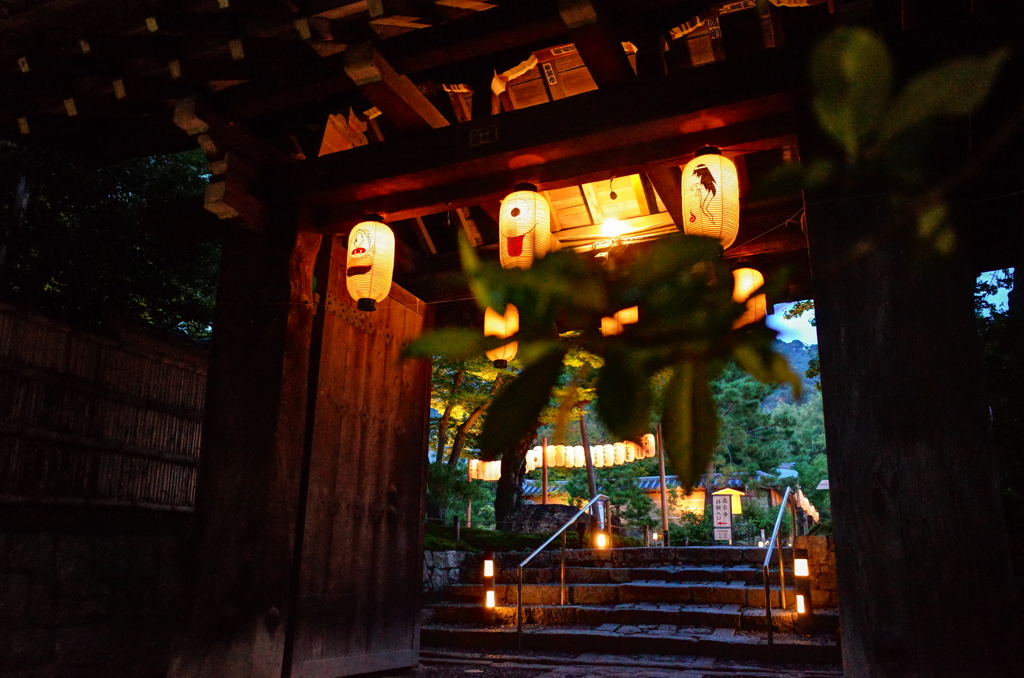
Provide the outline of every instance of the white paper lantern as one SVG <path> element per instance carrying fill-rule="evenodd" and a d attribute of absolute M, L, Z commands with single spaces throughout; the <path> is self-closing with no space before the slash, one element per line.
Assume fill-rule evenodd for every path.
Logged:
<path fill-rule="evenodd" d="M 641 442 L 645 458 L 652 458 L 656 455 L 655 443 L 655 439 L 654 435 L 649 433 L 642 436 Z"/>
<path fill-rule="evenodd" d="M 595 468 L 604 468 L 604 457 L 603 446 L 591 446 L 591 452 L 592 462 Z"/>
<path fill-rule="evenodd" d="M 535 258 L 542 258 L 549 252 L 551 239 L 550 224 L 550 206 L 545 197 L 537 192 L 534 186 L 527 184 L 521 184 L 502 201 L 499 218 L 499 256 L 503 268 L 530 268 Z"/>
<path fill-rule="evenodd" d="M 631 441 L 624 441 L 625 463 L 631 463 L 638 459 L 637 454 L 638 446 Z"/>
<path fill-rule="evenodd" d="M 734 281 L 733 300 L 738 303 L 746 303 L 746 310 L 734 323 L 733 327 L 737 328 L 763 319 L 766 315 L 766 295 L 762 293 L 751 296 L 753 292 L 763 286 L 764 278 L 760 272 L 751 268 L 741 268 L 733 271 Z"/>
<path fill-rule="evenodd" d="M 512 304 L 507 304 L 503 315 L 498 313 L 489 307 L 485 310 L 484 325 L 484 336 L 504 339 L 515 335 L 519 330 L 519 318 L 518 309 Z M 513 359 L 517 352 L 518 342 L 514 341 L 486 352 L 487 357 L 494 362 L 496 368 L 504 368 L 508 367 L 508 361 Z"/>
<path fill-rule="evenodd" d="M 732 245 L 737 237 L 739 222 L 739 183 L 735 165 L 716 148 L 705 147 L 684 167 L 682 175 L 682 199 L 685 234 L 718 239 L 724 249 Z"/>
<path fill-rule="evenodd" d="M 614 453 L 615 465 L 621 465 L 625 463 L 625 445 L 620 442 L 613 445 Z"/>
<path fill-rule="evenodd" d="M 356 299 L 359 310 L 372 312 L 376 307 L 376 303 L 384 300 L 390 292 L 394 267 L 395 237 L 390 228 L 384 224 L 378 215 L 370 215 L 367 220 L 356 225 L 349 235 L 346 268 L 346 285 L 351 296 Z"/>
<path fill-rule="evenodd" d="M 562 467 L 566 466 L 565 453 L 565 446 L 561 445 L 556 445 L 554 448 L 555 453 L 554 456 L 554 462 L 553 466 L 558 467 Z"/>

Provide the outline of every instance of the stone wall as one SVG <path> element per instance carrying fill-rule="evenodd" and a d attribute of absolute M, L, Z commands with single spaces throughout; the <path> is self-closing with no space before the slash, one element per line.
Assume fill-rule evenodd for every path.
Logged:
<path fill-rule="evenodd" d="M 796 538 L 795 548 L 806 549 L 808 553 L 808 562 L 811 585 L 811 602 L 813 607 L 817 609 L 826 608 L 839 608 L 839 602 L 836 575 L 834 541 L 832 536 L 801 536 Z"/>
<path fill-rule="evenodd" d="M 427 551 L 424 555 L 423 586 L 424 593 L 440 593 L 446 586 L 461 583 L 462 579 L 462 566 L 469 553 L 460 551 Z"/>
<path fill-rule="evenodd" d="M 0 675 L 12 678 L 47 676 L 155 678 L 166 676 L 169 652 L 184 620 L 185 563 L 192 523 L 192 514 L 89 507 L 0 505 Z"/>

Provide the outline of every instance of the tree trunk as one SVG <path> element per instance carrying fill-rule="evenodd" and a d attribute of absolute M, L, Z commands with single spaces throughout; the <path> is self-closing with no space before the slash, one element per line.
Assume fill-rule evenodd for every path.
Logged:
<path fill-rule="evenodd" d="M 498 530 L 509 530 L 509 518 L 522 506 L 522 486 L 525 474 L 525 460 L 526 454 L 535 438 L 539 424 L 532 427 L 516 446 L 506 451 L 502 458 L 502 472 L 497 485 L 495 501 L 495 517 Z"/>
<path fill-rule="evenodd" d="M 449 399 L 445 409 L 438 421 L 437 428 L 437 448 L 435 460 L 436 463 L 442 463 L 444 459 L 444 454 L 447 438 L 447 430 L 453 408 L 455 404 L 455 395 L 463 380 L 463 370 L 459 369 L 455 374 L 452 387 L 449 395 Z"/>
<path fill-rule="evenodd" d="M 910 225 L 896 222 L 885 196 L 809 196 L 807 219 L 815 295 L 842 622 L 844 675 L 850 678 L 1005 676 L 1020 675 L 1020 639 L 1005 529 L 989 435 L 989 421 L 973 318 L 973 278 L 960 253 L 945 259 L 920 253 Z"/>
<path fill-rule="evenodd" d="M 457 466 L 467 435 L 470 429 L 483 413 L 489 404 L 489 402 L 476 408 L 457 429 L 448 461 L 449 466 Z"/>

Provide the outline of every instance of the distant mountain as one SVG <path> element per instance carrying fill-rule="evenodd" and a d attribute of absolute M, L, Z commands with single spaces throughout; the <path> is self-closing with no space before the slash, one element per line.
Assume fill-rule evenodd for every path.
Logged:
<path fill-rule="evenodd" d="M 816 380 L 809 379 L 805 375 L 810 360 L 818 355 L 818 348 L 816 344 L 809 345 L 797 340 L 786 342 L 775 340 L 772 347 L 785 357 L 796 374 L 802 379 L 804 386 L 804 395 L 814 391 Z M 783 386 L 771 394 L 765 401 L 765 407 L 771 411 L 778 403 L 794 403 L 793 395 L 789 386 Z"/>

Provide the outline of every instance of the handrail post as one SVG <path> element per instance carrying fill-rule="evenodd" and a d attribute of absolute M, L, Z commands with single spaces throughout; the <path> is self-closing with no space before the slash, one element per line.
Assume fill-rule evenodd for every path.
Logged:
<path fill-rule="evenodd" d="M 784 566 L 783 549 L 781 544 L 778 549 L 780 576 L 780 609 L 785 610 L 788 608 L 785 586 L 785 577 Z"/>
<path fill-rule="evenodd" d="M 767 632 L 767 642 L 769 649 L 769 659 L 773 661 L 773 628 L 770 593 L 770 577 L 769 566 L 763 565 L 762 571 L 763 575 L 765 599 L 766 624 Z"/>
<path fill-rule="evenodd" d="M 517 604 L 517 636 L 518 650 L 522 652 L 523 618 L 523 566 L 519 564 L 518 569 Z"/>
<path fill-rule="evenodd" d="M 561 542 L 561 562 L 560 585 L 560 603 L 562 606 L 566 605 L 566 532 L 563 532 Z"/>

